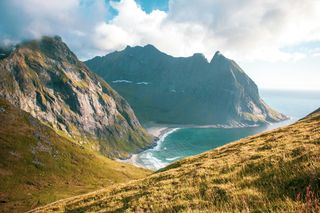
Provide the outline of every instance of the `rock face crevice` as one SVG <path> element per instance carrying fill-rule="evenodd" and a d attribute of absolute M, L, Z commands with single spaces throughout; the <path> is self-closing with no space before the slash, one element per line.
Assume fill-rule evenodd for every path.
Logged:
<path fill-rule="evenodd" d="M 141 126 L 132 110 L 126 101 L 120 96 L 105 82 L 94 74 L 81 62 L 77 58 L 62 41 L 60 37 L 43 37 L 41 40 L 28 42 L 18 45 L 16 49 L 8 56 L 0 60 L 0 97 L 6 99 L 16 106 L 30 113 L 44 123 L 50 126 L 57 132 L 95 150 L 99 150 L 104 154 L 110 157 L 124 158 L 147 147 L 152 143 L 152 139 Z"/>
<path fill-rule="evenodd" d="M 102 57 L 96 57 L 85 62 L 90 69 L 101 76 L 128 101 L 141 121 L 146 122 L 185 124 L 244 126 L 275 122 L 287 119 L 286 116 L 273 110 L 260 98 L 257 86 L 234 61 L 227 58 L 218 51 L 209 63 L 202 54 L 195 54 L 190 57 L 173 57 L 161 52 L 151 45 L 143 47 L 128 47 L 121 51 L 114 52 Z"/>

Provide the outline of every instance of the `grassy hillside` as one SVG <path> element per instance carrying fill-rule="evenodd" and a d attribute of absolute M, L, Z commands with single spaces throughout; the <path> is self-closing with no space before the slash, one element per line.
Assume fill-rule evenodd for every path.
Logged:
<path fill-rule="evenodd" d="M 120 163 L 110 160 L 72 142 L 58 135 L 50 128 L 44 125 L 27 113 L 15 108 L 7 102 L 0 99 L 0 189 L 0 212 L 21 212 L 60 199 L 85 193 L 120 182 L 126 182 L 130 180 L 144 177 L 150 173 L 149 171 L 125 164 Z"/>
<path fill-rule="evenodd" d="M 246 138 L 202 154 L 179 161 L 156 173 L 144 179 L 121 184 L 88 194 L 60 201 L 35 210 L 34 212 L 48 212 L 52 211 L 65 212 L 189 212 L 276 212 L 319 212 L 320 180 L 320 112 L 318 111 L 295 124 L 258 135 Z"/>

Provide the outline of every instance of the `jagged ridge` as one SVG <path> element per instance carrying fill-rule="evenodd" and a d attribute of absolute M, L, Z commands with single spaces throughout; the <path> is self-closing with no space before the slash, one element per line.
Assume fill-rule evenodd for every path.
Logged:
<path fill-rule="evenodd" d="M 111 53 L 103 57 L 96 57 L 85 62 L 92 70 L 101 76 L 130 103 L 140 120 L 146 123 L 150 121 L 162 123 L 191 124 L 198 124 L 202 125 L 219 124 L 234 126 L 238 126 L 258 124 L 281 121 L 287 118 L 287 117 L 273 110 L 260 98 L 257 86 L 234 61 L 226 58 L 219 52 L 216 53 L 210 63 L 205 58 L 202 54 L 195 54 L 190 57 L 173 57 L 161 52 L 151 45 L 143 47 L 128 47 L 122 51 Z"/>

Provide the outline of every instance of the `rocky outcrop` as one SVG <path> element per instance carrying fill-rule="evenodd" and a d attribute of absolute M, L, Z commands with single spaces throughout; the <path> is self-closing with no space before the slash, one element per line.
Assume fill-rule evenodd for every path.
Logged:
<path fill-rule="evenodd" d="M 7 56 L 0 60 L 0 97 L 6 99 L 16 106 L 28 112 L 33 116 L 54 129 L 58 133 L 88 147 L 99 151 L 107 156 L 120 158 L 127 157 L 132 153 L 137 152 L 151 145 L 152 141 L 145 131 L 141 126 L 134 113 L 126 101 L 120 96 L 104 81 L 94 74 L 81 62 L 77 58 L 62 41 L 59 37 L 44 37 L 38 41 L 25 42 L 19 45 Z"/>
<path fill-rule="evenodd" d="M 144 122 L 150 122 L 184 124 L 244 126 L 280 121 L 286 119 L 286 116 L 273 110 L 260 98 L 257 86 L 235 62 L 225 57 L 219 51 L 215 54 L 210 63 L 206 59 L 202 54 L 195 54 L 190 57 L 173 57 L 161 52 L 151 45 L 141 47 L 128 47 L 122 51 L 112 53 L 102 57 L 97 57 L 85 62 L 92 70 L 101 76 L 130 103 L 140 120 Z"/>

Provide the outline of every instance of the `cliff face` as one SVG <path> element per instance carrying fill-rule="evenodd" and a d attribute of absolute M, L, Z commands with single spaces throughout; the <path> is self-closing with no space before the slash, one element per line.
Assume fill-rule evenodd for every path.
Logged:
<path fill-rule="evenodd" d="M 100 75 L 130 103 L 140 120 L 147 122 L 151 121 L 162 123 L 195 124 L 216 124 L 236 126 L 250 125 L 281 121 L 287 117 L 273 110 L 260 98 L 257 86 L 234 61 L 226 58 L 218 51 L 209 64 L 202 54 L 195 54 L 190 57 L 181 57 L 177 58 L 164 54 L 151 45 L 143 47 L 128 47 L 122 51 L 109 54 L 103 57 L 97 57 L 85 62 L 92 70 Z"/>
<path fill-rule="evenodd" d="M 285 115 L 277 112 L 271 108 L 260 98 L 258 88 L 254 81 L 244 72 L 236 62 L 225 57 L 220 52 L 216 52 L 209 65 L 211 70 L 214 72 L 214 83 L 215 87 L 214 89 L 218 97 L 214 102 L 217 106 L 221 106 L 220 110 L 222 116 L 225 115 L 231 115 L 230 119 L 235 118 L 235 121 L 248 123 L 251 124 L 265 122 L 276 122 L 287 119 Z"/>
<path fill-rule="evenodd" d="M 20 44 L 8 55 L 0 60 L 0 97 L 6 99 L 10 102 L 51 127 L 58 133 L 104 154 L 110 157 L 126 157 L 131 153 L 137 152 L 146 147 L 150 146 L 152 140 L 146 133 L 139 123 L 128 103 L 120 96 L 104 81 L 100 79 L 94 74 L 81 62 L 77 58 L 61 40 L 59 37 L 43 37 L 41 40 L 28 42 Z"/>

